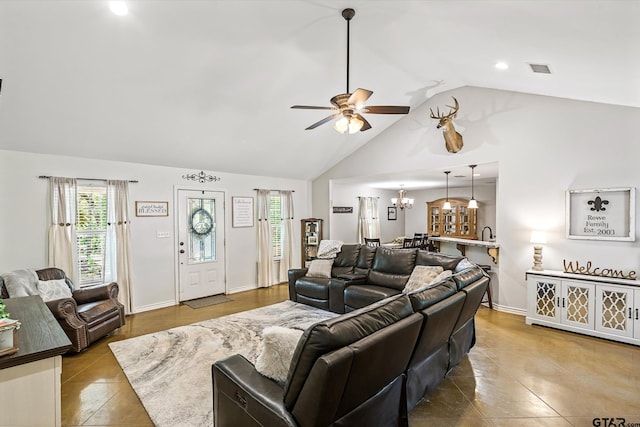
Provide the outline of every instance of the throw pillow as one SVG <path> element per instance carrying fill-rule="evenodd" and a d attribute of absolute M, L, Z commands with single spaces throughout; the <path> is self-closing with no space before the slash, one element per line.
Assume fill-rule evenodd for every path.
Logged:
<path fill-rule="evenodd" d="M 72 294 L 70 289 L 64 279 L 56 279 L 58 280 L 38 281 L 37 289 L 41 297 L 45 302 L 64 298 L 71 298 Z"/>
<path fill-rule="evenodd" d="M 307 272 L 306 276 L 310 277 L 331 278 L 331 271 L 334 259 L 316 259 L 311 261 Z"/>
<path fill-rule="evenodd" d="M 278 326 L 271 326 L 263 329 L 263 338 L 260 353 L 256 361 L 255 368 L 260 374 L 276 381 L 280 384 L 285 384 L 293 355 L 298 342 L 304 331 Z"/>
<path fill-rule="evenodd" d="M 9 297 L 19 297 L 39 295 L 39 293 L 37 289 L 38 277 L 35 271 L 31 269 L 20 269 L 2 275 Z"/>
<path fill-rule="evenodd" d="M 433 282 L 444 270 L 442 266 L 422 266 L 418 265 L 420 266 L 415 266 L 403 290 L 404 294 L 423 287 Z"/>

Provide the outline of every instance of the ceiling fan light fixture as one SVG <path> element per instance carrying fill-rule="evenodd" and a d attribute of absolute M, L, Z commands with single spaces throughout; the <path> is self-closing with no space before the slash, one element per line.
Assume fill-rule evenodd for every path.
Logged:
<path fill-rule="evenodd" d="M 353 117 L 349 118 L 343 116 L 334 123 L 334 129 L 338 132 L 342 134 L 348 133 L 349 134 L 353 134 L 359 132 L 365 123 L 357 117 Z"/>
<path fill-rule="evenodd" d="M 343 116 L 335 122 L 334 127 L 335 130 L 340 133 L 343 134 L 348 130 L 349 126 L 349 120 L 345 117 Z"/>
<path fill-rule="evenodd" d="M 349 134 L 353 134 L 359 132 L 362 127 L 363 127 L 364 123 L 364 122 L 356 117 L 352 117 L 350 121 L 349 122 Z"/>
<path fill-rule="evenodd" d="M 366 89 L 359 88 L 352 92 L 349 90 L 350 50 L 350 21 L 355 15 L 355 10 L 350 8 L 342 10 L 342 16 L 347 23 L 346 91 L 331 98 L 332 107 L 301 105 L 294 105 L 290 107 L 294 109 L 331 110 L 334 112 L 327 117 L 307 127 L 305 130 L 311 130 L 331 121 L 337 119 L 333 126 L 336 131 L 342 134 L 347 132 L 351 134 L 364 131 L 371 129 L 371 125 L 363 115 L 365 114 L 409 114 L 410 106 L 366 106 L 365 103 L 374 92 Z"/>

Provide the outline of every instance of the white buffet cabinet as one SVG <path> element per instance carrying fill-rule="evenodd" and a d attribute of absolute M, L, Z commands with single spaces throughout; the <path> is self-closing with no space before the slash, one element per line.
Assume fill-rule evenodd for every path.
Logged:
<path fill-rule="evenodd" d="M 536 324 L 633 344 L 640 345 L 640 281 L 597 276 L 580 275 L 548 270 L 538 271 L 530 270 L 526 272 L 527 284 L 527 309 L 526 324 Z"/>

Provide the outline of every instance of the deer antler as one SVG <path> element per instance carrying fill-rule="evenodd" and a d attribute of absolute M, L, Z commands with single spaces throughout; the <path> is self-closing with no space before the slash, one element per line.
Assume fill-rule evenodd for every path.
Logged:
<path fill-rule="evenodd" d="M 459 104 L 456 98 L 452 97 L 455 103 L 455 106 L 452 106 L 446 105 L 451 109 L 449 113 L 445 115 L 441 115 L 439 111 L 439 106 L 437 109 L 437 115 L 434 115 L 434 114 L 431 108 L 430 109 L 431 114 L 431 118 L 438 119 L 449 118 L 455 116 L 459 108 Z"/>

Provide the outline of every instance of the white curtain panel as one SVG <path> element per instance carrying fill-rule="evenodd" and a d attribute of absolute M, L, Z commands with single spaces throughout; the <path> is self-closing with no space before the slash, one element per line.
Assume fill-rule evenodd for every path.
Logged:
<path fill-rule="evenodd" d="M 282 255 L 279 267 L 279 282 L 286 282 L 288 279 L 288 270 L 293 267 L 293 243 L 294 239 L 293 234 L 293 223 L 294 215 L 293 194 L 292 190 L 280 191 L 281 199 L 282 227 Z"/>
<path fill-rule="evenodd" d="M 79 276 L 76 259 L 76 229 L 75 225 L 76 217 L 76 202 L 77 184 L 75 178 L 50 177 L 50 197 L 51 225 L 49 229 L 49 248 L 48 252 L 49 266 L 62 269 L 75 284 Z"/>
<path fill-rule="evenodd" d="M 271 235 L 271 228 L 269 218 L 270 194 L 270 190 L 258 190 L 257 194 L 258 238 L 258 259 L 257 268 L 258 266 L 257 277 L 258 287 L 269 287 L 273 284 L 273 255 Z"/>
<path fill-rule="evenodd" d="M 378 199 L 375 197 L 367 197 L 361 196 L 359 199 L 358 233 L 358 239 L 359 243 L 363 244 L 365 243 L 364 238 L 380 238 L 380 222 L 378 212 Z"/>
<path fill-rule="evenodd" d="M 120 180 L 107 180 L 107 222 L 106 263 L 105 282 L 115 281 L 119 287 L 118 299 L 125 306 L 125 314 L 131 313 L 131 291 L 132 287 L 131 280 L 131 266 L 132 266 L 129 206 L 128 182 Z"/>
<path fill-rule="evenodd" d="M 364 238 L 368 237 L 367 214 L 367 204 L 366 197 L 359 197 L 358 220 L 358 241 L 360 244 L 364 244 Z"/>
<path fill-rule="evenodd" d="M 376 197 L 371 197 L 371 203 L 370 207 L 371 211 L 370 231 L 371 237 L 380 238 L 381 232 L 380 228 L 379 205 L 379 199 Z"/>

